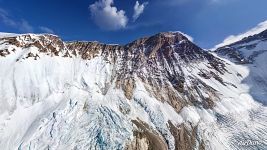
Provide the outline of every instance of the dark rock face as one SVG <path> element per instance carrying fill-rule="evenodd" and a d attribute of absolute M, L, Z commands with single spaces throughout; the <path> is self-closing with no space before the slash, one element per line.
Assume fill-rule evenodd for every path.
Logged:
<path fill-rule="evenodd" d="M 169 127 L 171 132 L 175 139 L 175 150 L 185 150 L 194 149 L 195 146 L 197 141 L 197 127 L 193 127 L 193 129 L 188 130 L 186 126 L 183 124 L 177 127 L 170 122 L 172 121 L 169 121 Z M 204 144 L 203 146 L 203 141 L 201 141 L 199 148 L 201 150 L 201 149 L 204 150 L 205 148 Z"/>
<path fill-rule="evenodd" d="M 241 53 L 241 52 L 234 48 L 230 47 L 222 47 L 224 48 L 220 48 L 216 50 L 216 53 L 221 54 L 219 55 L 227 56 L 232 59 L 239 63 L 243 63 L 244 64 L 249 63 L 247 59 L 246 61 L 245 58 Z"/>
<path fill-rule="evenodd" d="M 158 132 L 154 130 L 145 123 L 138 119 L 139 120 L 132 120 L 133 124 L 138 128 L 135 130 L 134 131 L 134 139 L 126 146 L 126 150 L 167 150 L 168 148 L 167 144 L 164 139 Z"/>
<path fill-rule="evenodd" d="M 184 74 L 181 66 L 183 66 L 198 62 L 207 61 L 209 66 L 217 72 L 221 74 L 225 73 L 225 64 L 220 60 L 209 53 L 203 50 L 194 44 L 181 34 L 177 32 L 167 32 L 165 33 L 160 33 L 150 37 L 139 39 L 123 46 L 102 44 L 97 42 L 71 42 L 66 44 L 67 48 L 73 53 L 79 55 L 84 59 L 91 59 L 99 55 L 104 56 L 108 62 L 112 63 L 120 67 L 114 71 L 117 88 L 121 88 L 125 91 L 125 95 L 128 99 L 132 99 L 132 94 L 135 86 L 134 75 L 141 79 L 146 85 L 146 89 L 152 93 L 159 101 L 166 101 L 174 107 L 179 113 L 179 110 L 189 103 L 194 103 L 195 96 L 185 92 L 185 88 L 187 89 L 198 90 L 199 86 L 192 87 L 188 87 L 185 84 Z M 210 89 L 206 89 L 213 95 L 216 95 L 214 90 Z M 212 101 L 217 98 L 213 96 L 210 100 Z M 191 98 L 192 102 L 184 101 Z M 212 76 L 216 78 L 218 76 L 214 75 Z"/>

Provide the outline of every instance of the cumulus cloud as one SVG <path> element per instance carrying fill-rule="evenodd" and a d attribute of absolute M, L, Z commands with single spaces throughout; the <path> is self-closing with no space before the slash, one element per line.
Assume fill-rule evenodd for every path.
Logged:
<path fill-rule="evenodd" d="M 128 19 L 126 15 L 124 10 L 118 10 L 117 7 L 113 6 L 114 3 L 113 0 L 99 0 L 89 6 L 89 9 L 91 13 L 91 16 L 95 23 L 101 28 L 107 30 L 117 30 L 123 28 L 125 28 L 128 22 Z"/>
<path fill-rule="evenodd" d="M 40 26 L 39 28 L 42 32 L 54 34 L 54 31 L 53 30 L 49 28 L 44 26 Z"/>
<path fill-rule="evenodd" d="M 143 4 L 139 4 L 139 3 L 137 0 L 134 7 L 133 21 L 136 21 L 139 17 L 144 11 L 145 8 L 148 3 L 149 2 L 144 2 Z"/>
<path fill-rule="evenodd" d="M 213 49 L 216 49 L 223 46 L 228 45 L 230 44 L 238 41 L 241 40 L 246 37 L 257 34 L 267 29 L 267 20 L 265 21 L 260 23 L 255 27 L 243 33 L 236 35 L 231 35 L 226 38 L 225 38 L 223 42 L 215 46 Z"/>
<path fill-rule="evenodd" d="M 18 21 L 19 20 L 16 20 L 12 19 L 12 18 L 7 11 L 1 8 L 0 9 L 0 22 L 4 23 L 6 25 L 17 29 L 22 32 L 33 32 L 33 28 L 26 20 L 22 19 Z"/>

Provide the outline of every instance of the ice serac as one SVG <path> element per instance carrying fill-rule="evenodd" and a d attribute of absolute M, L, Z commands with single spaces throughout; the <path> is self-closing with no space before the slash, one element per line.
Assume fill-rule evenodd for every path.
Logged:
<path fill-rule="evenodd" d="M 0 37 L 0 148 L 5 149 L 121 149 L 129 150 L 138 149 L 228 149 L 249 148 L 262 149 L 266 148 L 266 140 L 260 137 L 267 137 L 266 122 L 267 124 L 267 108 L 260 102 L 264 101 L 264 95 L 253 94 L 251 86 L 259 86 L 263 91 L 265 84 L 255 84 L 250 75 L 251 68 L 242 63 L 236 63 L 224 58 L 227 54 L 221 51 L 217 53 L 205 51 L 190 41 L 181 32 L 164 32 L 148 37 L 141 38 L 125 45 L 114 45 L 95 42 L 78 41 L 64 42 L 57 35 L 41 34 L 10 35 Z M 258 141 L 259 144 L 249 145 L 241 144 L 245 140 Z M 254 62 L 267 62 L 254 56 Z M 266 80 L 267 74 L 262 74 L 262 80 Z M 256 66 L 259 70 L 264 66 Z"/>

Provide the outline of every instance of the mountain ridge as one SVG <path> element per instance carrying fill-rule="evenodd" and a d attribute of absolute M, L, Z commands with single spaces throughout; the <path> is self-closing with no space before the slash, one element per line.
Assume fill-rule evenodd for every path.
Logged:
<path fill-rule="evenodd" d="M 0 86 L 1 90 L 0 111 L 0 148 L 5 149 L 66 149 L 148 149 L 152 148 L 169 149 L 238 149 L 240 141 L 247 140 L 248 135 L 254 141 L 260 141 L 261 145 L 249 145 L 249 148 L 266 148 L 266 144 L 258 137 L 266 137 L 267 130 L 264 125 L 267 121 L 267 110 L 253 94 L 248 86 L 253 84 L 246 79 L 254 80 L 245 64 L 237 64 L 219 55 L 222 54 L 205 51 L 190 41 L 183 34 L 176 32 L 164 32 L 145 38 L 141 38 L 123 46 L 103 44 L 95 42 L 63 42 L 58 36 L 48 35 L 27 35 L 4 38 L 0 38 Z M 256 88 L 264 89 L 265 83 Z M 265 73 L 261 78 L 266 78 Z"/>

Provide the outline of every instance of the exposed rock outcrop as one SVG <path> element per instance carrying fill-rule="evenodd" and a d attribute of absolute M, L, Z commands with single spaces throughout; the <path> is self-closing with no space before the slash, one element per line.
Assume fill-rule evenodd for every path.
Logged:
<path fill-rule="evenodd" d="M 134 131 L 133 130 L 134 138 L 126 147 L 126 150 L 167 150 L 168 148 L 168 147 L 165 141 L 162 136 L 151 128 L 150 129 L 149 125 L 142 121 L 138 119 L 139 120 L 132 120 L 133 124 L 138 128 Z"/>

